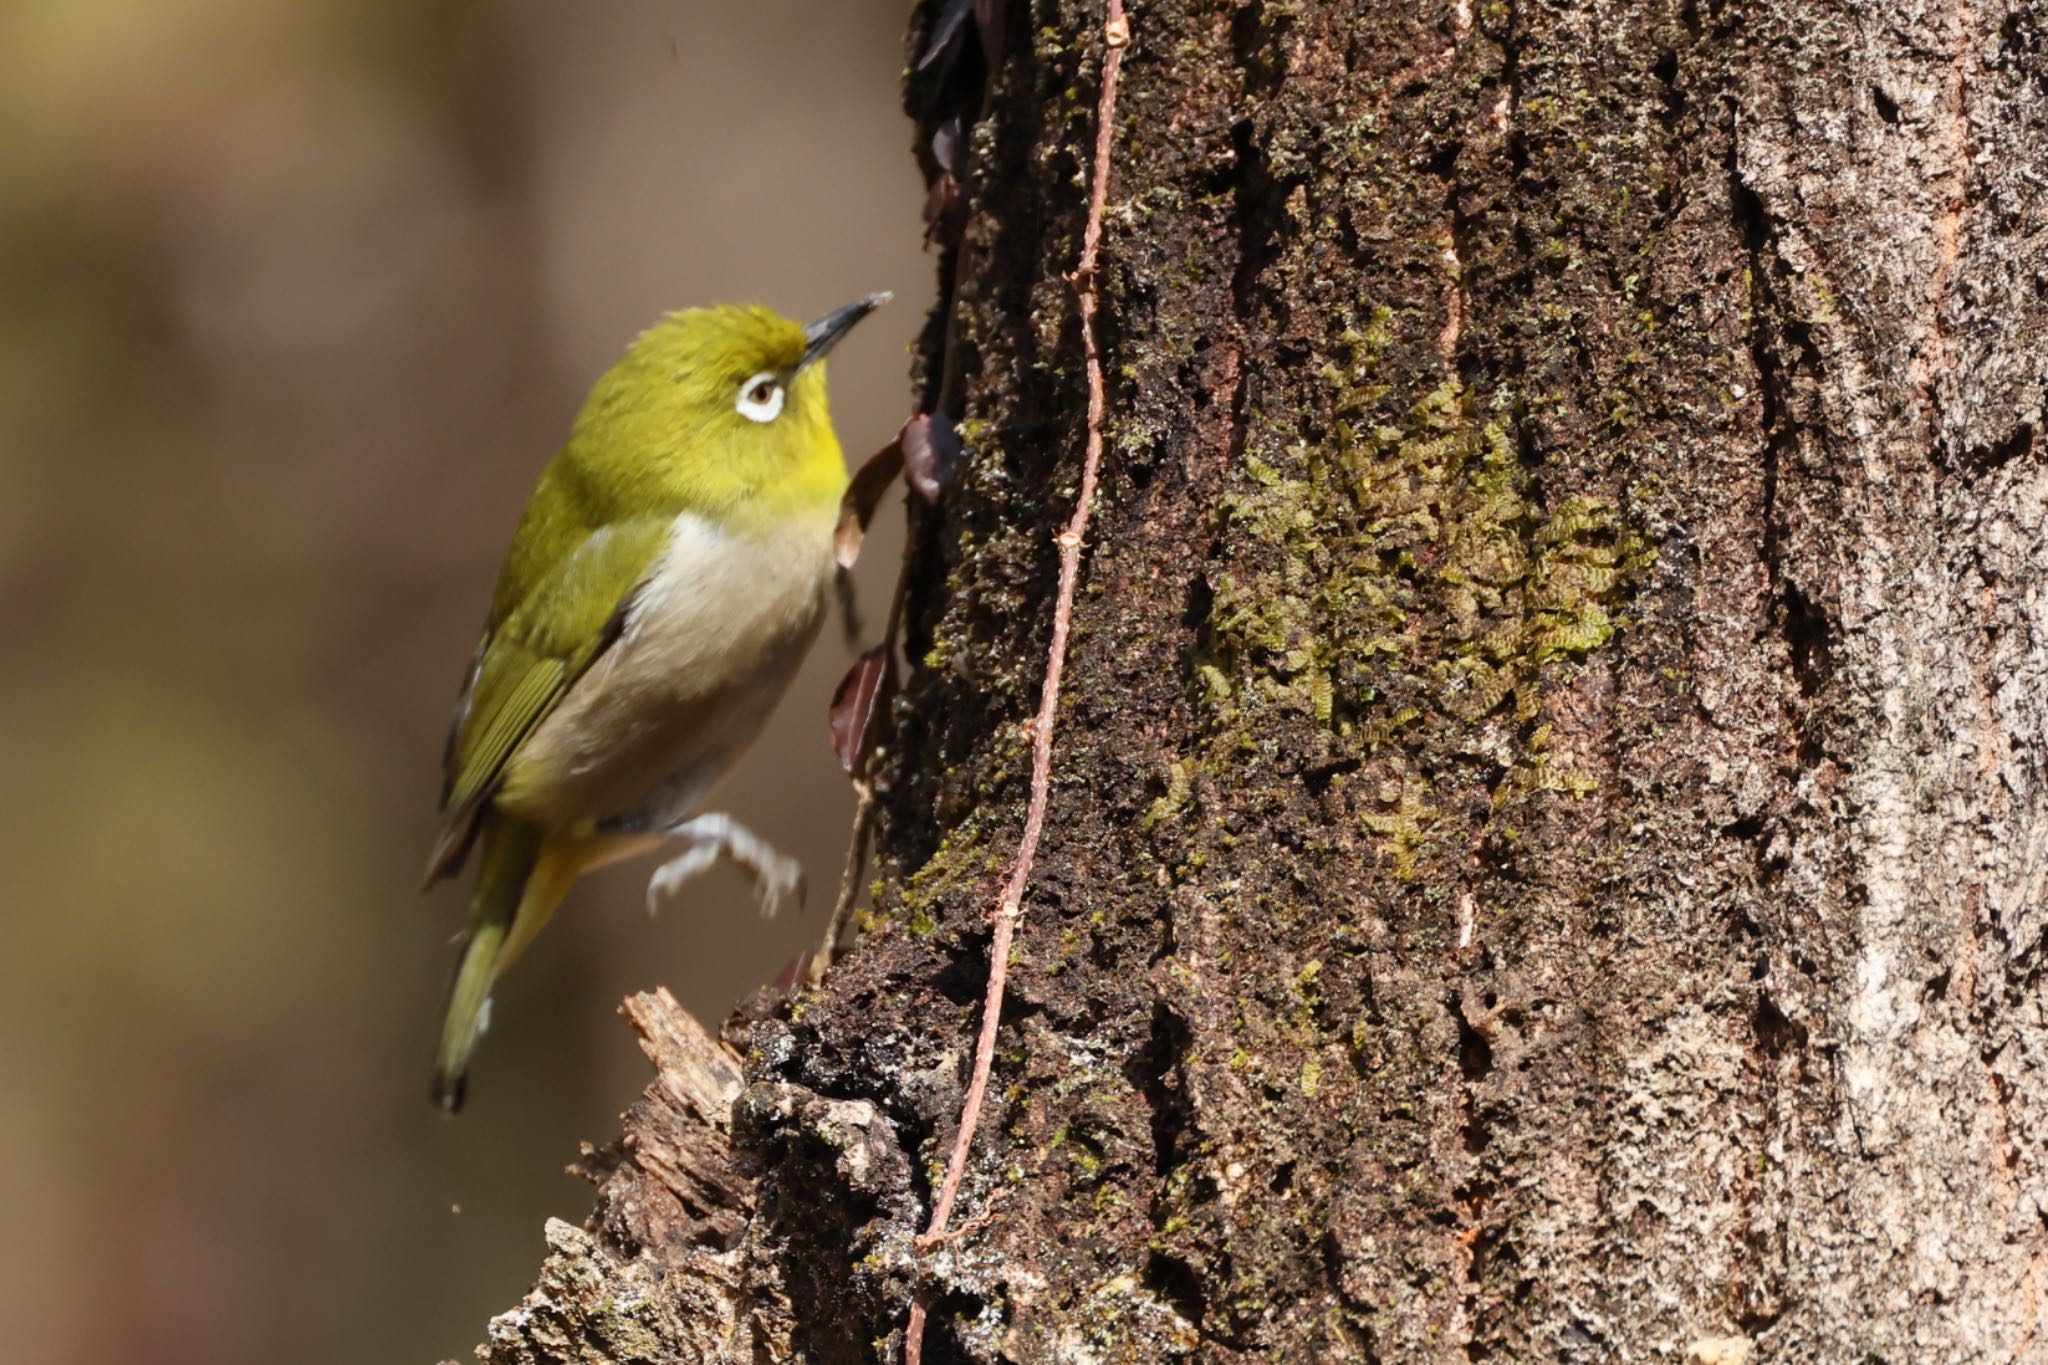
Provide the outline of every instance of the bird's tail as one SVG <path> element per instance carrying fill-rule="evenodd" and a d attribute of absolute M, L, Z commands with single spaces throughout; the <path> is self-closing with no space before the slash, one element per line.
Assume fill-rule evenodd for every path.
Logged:
<path fill-rule="evenodd" d="M 481 864 L 462 951 L 449 994 L 433 1077 L 433 1099 L 445 1112 L 456 1113 L 463 1106 L 469 1062 L 480 1037 L 494 981 L 558 902 L 567 885 L 555 886 L 558 878 L 542 874 L 543 835 L 531 826 L 504 818 L 490 818 L 484 831 Z M 528 902 L 551 895 L 548 905 L 538 910 Z"/>

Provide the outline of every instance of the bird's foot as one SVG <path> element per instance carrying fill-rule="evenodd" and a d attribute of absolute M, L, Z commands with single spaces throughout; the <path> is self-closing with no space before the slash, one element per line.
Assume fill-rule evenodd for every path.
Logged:
<path fill-rule="evenodd" d="M 664 832 L 685 846 L 681 852 L 655 870 L 648 884 L 647 901 L 650 915 L 675 896 L 684 883 L 722 860 L 732 862 L 751 876 L 762 915 L 770 917 L 803 903 L 805 888 L 802 866 L 794 859 L 784 855 L 726 814 L 707 814 L 685 820 Z"/>

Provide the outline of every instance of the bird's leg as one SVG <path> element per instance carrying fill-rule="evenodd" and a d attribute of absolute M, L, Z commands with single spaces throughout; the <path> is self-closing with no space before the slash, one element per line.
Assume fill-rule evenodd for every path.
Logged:
<path fill-rule="evenodd" d="M 773 917 L 789 906 L 802 904 L 805 880 L 800 863 L 783 854 L 728 815 L 713 813 L 687 819 L 660 831 L 661 836 L 681 842 L 683 849 L 654 872 L 646 889 L 649 912 L 654 914 L 684 883 L 721 860 L 731 861 L 750 875 L 763 916 Z"/>

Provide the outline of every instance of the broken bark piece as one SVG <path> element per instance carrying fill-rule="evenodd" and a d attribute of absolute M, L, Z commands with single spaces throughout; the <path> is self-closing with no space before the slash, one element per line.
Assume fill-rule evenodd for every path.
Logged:
<path fill-rule="evenodd" d="M 609 1244 L 622 1250 L 680 1244 L 724 1250 L 735 1244 L 751 1210 L 751 1185 L 732 1165 L 730 1110 L 742 1087 L 740 1057 L 703 1029 L 664 989 L 628 997 L 620 1009 L 632 1024 L 658 1076 L 625 1116 L 622 1139 L 604 1154 L 590 1153 L 569 1169 L 599 1184 L 599 1200 L 587 1225 L 603 1234 Z"/>
<path fill-rule="evenodd" d="M 518 1307 L 493 1319 L 475 1356 L 486 1365 L 559 1365 L 654 1359 L 737 1365 L 788 1358 L 792 1318 L 787 1301 L 752 1277 L 742 1237 L 753 1210 L 753 1183 L 733 1165 L 731 1109 L 742 1088 L 740 1056 L 704 1030 L 664 989 L 628 998 L 621 1007 L 658 1074 L 624 1117 L 622 1138 L 602 1149 L 588 1147 L 570 1170 L 599 1185 L 597 1204 L 581 1229 L 556 1219 L 545 1227 L 549 1252 L 535 1285 Z"/>

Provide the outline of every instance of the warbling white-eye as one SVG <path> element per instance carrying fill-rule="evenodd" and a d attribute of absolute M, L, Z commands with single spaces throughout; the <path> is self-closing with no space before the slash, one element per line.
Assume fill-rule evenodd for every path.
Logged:
<path fill-rule="evenodd" d="M 766 914 L 801 895 L 801 868 L 726 815 L 694 813 L 762 728 L 818 631 L 834 570 L 832 535 L 847 474 L 827 409 L 824 355 L 888 295 L 878 293 L 802 326 L 759 307 L 722 307 L 669 314 L 641 335 L 592 390 L 565 445 L 545 468 L 517 526 L 455 714 L 445 754 L 444 823 L 428 863 L 427 884 L 457 872 L 474 844 L 481 863 L 434 1069 L 433 1096 L 449 1112 L 458 1109 L 494 982 L 541 929 L 575 880 L 591 868 L 669 843 L 680 849 L 650 880 L 650 908 L 722 857 L 750 872 Z"/>

